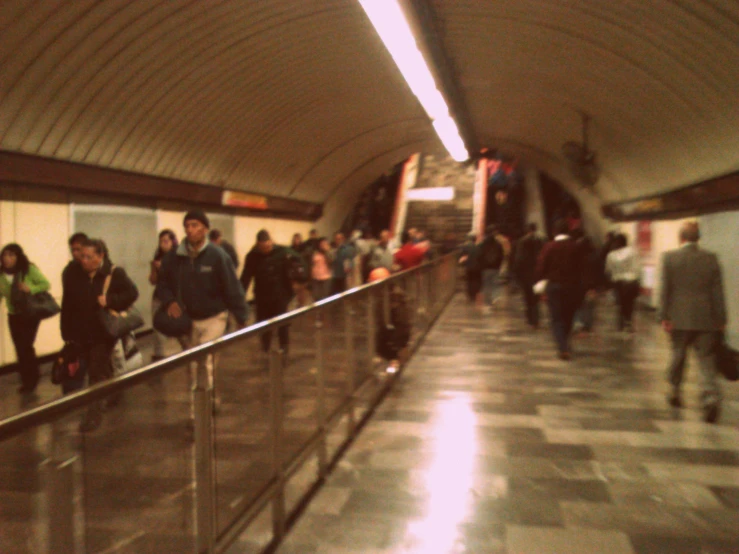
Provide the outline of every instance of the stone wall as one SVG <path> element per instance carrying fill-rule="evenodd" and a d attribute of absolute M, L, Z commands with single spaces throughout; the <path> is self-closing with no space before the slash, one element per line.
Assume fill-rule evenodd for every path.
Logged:
<path fill-rule="evenodd" d="M 439 242 L 453 235 L 456 240 L 461 242 L 472 227 L 473 199 L 475 172 L 475 166 L 471 164 L 459 164 L 449 157 L 429 155 L 423 155 L 420 173 L 415 188 L 454 187 L 456 197 L 451 201 L 409 201 L 405 230 L 412 227 L 424 229 L 429 237 L 435 242 Z"/>

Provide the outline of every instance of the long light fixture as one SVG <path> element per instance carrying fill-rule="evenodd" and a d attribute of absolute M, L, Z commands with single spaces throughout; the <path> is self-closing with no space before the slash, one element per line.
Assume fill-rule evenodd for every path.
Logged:
<path fill-rule="evenodd" d="M 433 78 L 424 58 L 417 45 L 409 24 L 397 0 L 359 0 L 360 3 L 411 89 L 432 121 L 433 126 L 445 147 L 453 159 L 459 162 L 467 160 L 469 156 L 454 119 L 450 116 L 449 109 Z"/>

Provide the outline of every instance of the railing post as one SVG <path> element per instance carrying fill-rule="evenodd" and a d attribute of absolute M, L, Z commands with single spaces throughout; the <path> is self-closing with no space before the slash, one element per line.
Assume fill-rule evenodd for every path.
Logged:
<path fill-rule="evenodd" d="M 319 443 L 317 448 L 318 468 L 318 480 L 325 478 L 328 466 L 328 456 L 326 422 L 325 373 L 324 338 L 323 327 L 316 327 L 316 359 L 317 363 L 316 382 L 317 387 L 316 406 L 316 418 L 317 428 L 319 435 Z"/>
<path fill-rule="evenodd" d="M 269 376 L 270 382 L 271 460 L 272 470 L 276 483 L 276 492 L 272 502 L 273 534 L 274 541 L 280 541 L 285 533 L 286 518 L 285 497 L 285 478 L 282 452 L 283 410 L 283 358 L 282 351 L 271 350 L 269 354 Z"/>
<path fill-rule="evenodd" d="M 213 386 L 208 374 L 208 357 L 212 354 L 207 354 L 197 362 L 196 373 L 196 382 L 194 390 L 194 418 L 196 497 L 196 529 L 198 554 L 214 553 L 215 541 L 215 492 L 213 467 L 214 459 L 213 436 Z"/>
<path fill-rule="evenodd" d="M 369 371 L 374 372 L 375 368 L 374 364 L 376 340 L 375 302 L 374 295 L 374 291 L 378 289 L 376 287 L 367 293 L 367 322 L 368 330 L 367 334 L 368 340 L 368 349 L 367 356 L 368 354 Z"/>
<path fill-rule="evenodd" d="M 345 371 L 346 369 L 346 387 L 345 394 L 348 401 L 347 424 L 347 436 L 351 438 L 354 434 L 356 424 L 355 415 L 355 402 L 354 395 L 356 362 L 354 348 L 354 319 L 350 307 L 351 300 L 347 299 L 344 305 L 345 354 L 346 358 Z"/>

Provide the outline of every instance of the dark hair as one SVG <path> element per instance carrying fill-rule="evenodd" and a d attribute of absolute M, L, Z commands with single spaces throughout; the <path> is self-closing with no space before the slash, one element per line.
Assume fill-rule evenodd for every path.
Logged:
<path fill-rule="evenodd" d="M 538 228 L 537 224 L 534 222 L 532 222 L 528 224 L 528 231 L 531 232 L 536 232 Z"/>
<path fill-rule="evenodd" d="M 103 258 L 107 259 L 109 258 L 109 254 L 107 246 L 103 240 L 99 239 L 89 239 L 89 238 L 83 242 L 82 245 L 83 248 L 93 248 L 95 252 L 99 255 L 103 256 Z"/>
<path fill-rule="evenodd" d="M 6 269 L 2 260 L 2 258 L 6 251 L 9 251 L 15 254 L 17 259 L 15 267 L 12 273 L 19 273 L 21 278 L 27 274 L 31 265 L 26 255 L 21 247 L 15 243 L 10 243 L 4 247 L 0 253 L 0 268 Z"/>
<path fill-rule="evenodd" d="M 553 227 L 553 231 L 555 236 L 563 234 L 569 234 L 569 229 L 568 222 L 564 219 L 559 219 L 555 221 Z"/>
<path fill-rule="evenodd" d="M 621 233 L 620 233 L 616 235 L 614 239 L 613 244 L 616 249 L 624 247 L 628 245 L 628 239 L 626 235 Z"/>
<path fill-rule="evenodd" d="M 68 241 L 68 245 L 71 247 L 73 244 L 78 243 L 84 243 L 87 239 L 88 241 L 88 237 L 85 233 L 79 232 L 72 234 Z"/>
<path fill-rule="evenodd" d="M 208 237 L 211 242 L 213 242 L 221 238 L 222 234 L 220 230 L 216 229 L 213 229 L 209 231 Z"/>
<path fill-rule="evenodd" d="M 158 236 L 159 242 L 163 236 L 168 236 L 173 244 L 172 248 L 175 249 L 178 247 L 178 240 L 176 235 L 171 229 L 165 229 L 160 232 Z M 161 260 L 165 254 L 162 250 L 159 244 L 155 253 L 154 260 L 157 261 Z"/>
<path fill-rule="evenodd" d="M 401 235 L 401 240 L 402 244 L 404 244 L 410 241 L 411 239 L 409 230 L 404 230 Z"/>

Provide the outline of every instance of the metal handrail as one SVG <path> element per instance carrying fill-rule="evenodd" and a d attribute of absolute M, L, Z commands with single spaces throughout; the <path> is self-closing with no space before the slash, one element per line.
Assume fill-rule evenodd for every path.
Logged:
<path fill-rule="evenodd" d="M 420 266 L 396 273 L 385 279 L 353 288 L 345 292 L 320 301 L 310 305 L 236 331 L 163 360 L 92 386 L 80 391 L 9 417 L 0 421 L 0 441 L 3 441 L 33 427 L 47 423 L 76 410 L 88 406 L 94 402 L 123 391 L 150 379 L 161 376 L 203 356 L 237 342 L 242 342 L 267 330 L 279 327 L 305 314 L 342 301 L 347 298 L 359 296 L 375 288 L 387 286 L 387 284 L 441 263 L 457 255 L 455 251 L 434 260 L 426 262 Z"/>

